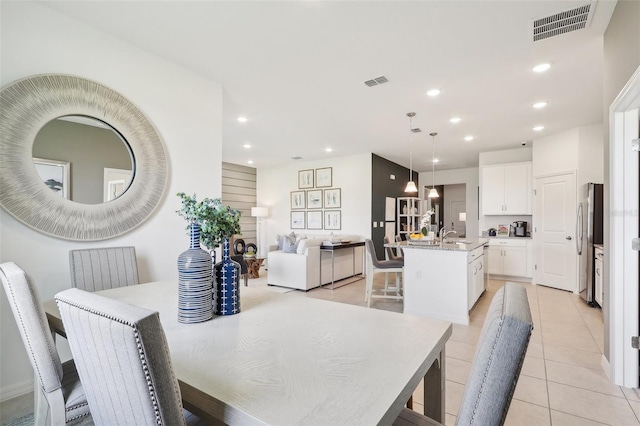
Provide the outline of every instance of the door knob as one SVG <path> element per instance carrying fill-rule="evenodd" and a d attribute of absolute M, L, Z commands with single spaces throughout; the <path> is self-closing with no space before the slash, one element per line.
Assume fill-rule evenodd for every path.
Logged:
<path fill-rule="evenodd" d="M 572 237 L 570 236 L 566 236 L 566 240 L 572 240 Z"/>

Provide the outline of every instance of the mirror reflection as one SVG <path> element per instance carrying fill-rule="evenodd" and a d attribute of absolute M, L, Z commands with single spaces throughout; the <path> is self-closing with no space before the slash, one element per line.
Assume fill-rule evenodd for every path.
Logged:
<path fill-rule="evenodd" d="M 103 122 L 91 117 L 74 115 L 60 117 L 47 123 L 38 133 L 33 144 L 32 152 L 35 168 L 45 185 L 60 196 L 82 204 L 100 204 L 117 198 L 129 188 L 134 175 L 135 166 L 134 159 L 128 144 L 114 128 Z"/>

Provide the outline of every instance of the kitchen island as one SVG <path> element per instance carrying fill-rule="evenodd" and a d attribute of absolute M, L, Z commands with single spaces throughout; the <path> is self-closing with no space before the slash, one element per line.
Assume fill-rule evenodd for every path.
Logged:
<path fill-rule="evenodd" d="M 426 317 L 441 319 L 465 325 L 469 325 L 469 311 L 485 290 L 485 269 L 484 246 L 488 243 L 488 239 L 461 240 L 451 239 L 442 244 L 430 244 L 424 241 L 410 241 L 402 245 L 404 256 L 404 313 Z"/>

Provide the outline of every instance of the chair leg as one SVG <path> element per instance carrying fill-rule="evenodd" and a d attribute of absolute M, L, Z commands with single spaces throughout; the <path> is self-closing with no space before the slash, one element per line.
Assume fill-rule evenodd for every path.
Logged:
<path fill-rule="evenodd" d="M 47 418 L 49 409 L 49 405 L 39 385 L 39 381 L 37 377 L 35 377 L 34 396 L 34 425 L 43 425 L 47 424 Z"/>
<path fill-rule="evenodd" d="M 373 279 L 374 277 L 373 270 L 368 270 L 367 273 L 366 277 L 365 294 L 365 302 L 367 303 L 367 307 L 370 307 L 372 290 L 373 284 Z"/>
<path fill-rule="evenodd" d="M 244 284 L 246 288 L 248 285 L 248 273 L 243 275 L 244 277 Z"/>

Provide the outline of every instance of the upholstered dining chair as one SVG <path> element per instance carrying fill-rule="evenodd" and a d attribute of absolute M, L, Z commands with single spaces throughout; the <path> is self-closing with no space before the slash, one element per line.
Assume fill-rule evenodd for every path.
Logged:
<path fill-rule="evenodd" d="M 366 265 L 367 269 L 366 274 L 365 297 L 365 301 L 370 308 L 371 298 L 379 298 L 401 300 L 403 299 L 402 291 L 401 287 L 402 283 L 402 276 L 404 264 L 404 260 L 378 260 L 376 255 L 374 243 L 369 239 L 365 239 L 366 259 Z M 395 286 L 391 287 L 387 285 L 386 274 L 385 277 L 385 288 L 374 291 L 373 286 L 374 274 L 378 272 L 383 272 L 387 273 L 394 272 L 396 276 L 396 281 Z"/>
<path fill-rule="evenodd" d="M 37 289 L 21 268 L 13 262 L 0 263 L 0 277 L 31 364 L 34 370 L 35 380 L 34 416 L 36 425 L 48 423 L 55 426 L 68 423 L 79 424 L 91 424 L 91 417 L 84 390 L 79 379 L 73 359 L 62 364 L 47 322 L 46 315 L 40 301 Z M 48 413 L 50 421 L 46 423 Z"/>
<path fill-rule="evenodd" d="M 497 291 L 490 305 L 481 334 L 456 420 L 456 425 L 469 425 L 473 424 L 487 426 L 500 425 L 504 424 L 520 373 L 533 328 L 531 313 L 525 288 L 514 283 L 507 283 Z M 438 425 L 439 423 L 405 407 L 393 425 L 403 426 L 422 425 Z"/>
<path fill-rule="evenodd" d="M 69 251 L 71 279 L 73 287 L 79 288 L 88 291 L 97 291 L 139 284 L 137 261 L 135 247 L 110 247 L 108 248 L 97 248 L 73 250 Z"/>
<path fill-rule="evenodd" d="M 172 368 L 167 341 L 157 312 L 74 288 L 58 293 L 55 297 L 69 342 L 95 423 L 99 425 L 185 425 L 180 389 Z"/>

